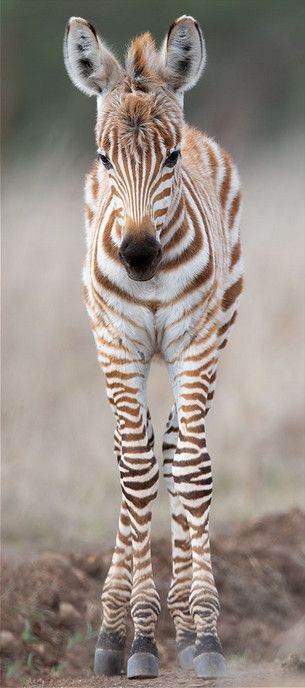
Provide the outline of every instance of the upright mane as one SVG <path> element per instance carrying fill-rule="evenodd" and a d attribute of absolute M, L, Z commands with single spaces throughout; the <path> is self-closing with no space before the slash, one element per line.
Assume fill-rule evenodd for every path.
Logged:
<path fill-rule="evenodd" d="M 160 75 L 160 57 L 154 40 L 150 33 L 146 32 L 132 40 L 128 49 L 125 61 L 125 66 L 127 75 L 130 79 L 130 84 L 132 89 L 143 91 L 145 92 L 154 86 L 163 84 Z"/>

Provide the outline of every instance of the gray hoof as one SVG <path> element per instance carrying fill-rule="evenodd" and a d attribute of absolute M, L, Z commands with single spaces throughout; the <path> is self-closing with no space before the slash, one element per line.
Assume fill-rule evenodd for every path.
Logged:
<path fill-rule="evenodd" d="M 106 675 L 106 676 L 123 674 L 124 668 L 124 652 L 115 650 L 108 649 L 96 648 L 95 652 L 94 663 L 94 671 L 96 675 Z"/>
<path fill-rule="evenodd" d="M 159 669 L 159 660 L 154 654 L 147 652 L 135 652 L 129 659 L 127 665 L 127 678 L 131 679 L 136 678 L 153 678 L 158 677 Z"/>
<path fill-rule="evenodd" d="M 225 661 L 223 655 L 219 653 L 215 652 L 206 652 L 194 657 L 193 664 L 196 674 L 197 678 L 216 678 L 225 675 L 226 671 Z"/>
<path fill-rule="evenodd" d="M 193 670 L 194 665 L 193 664 L 194 657 L 195 653 L 195 644 L 193 644 L 186 647 L 179 651 L 177 655 L 179 663 L 181 668 L 186 671 L 189 670 Z"/>

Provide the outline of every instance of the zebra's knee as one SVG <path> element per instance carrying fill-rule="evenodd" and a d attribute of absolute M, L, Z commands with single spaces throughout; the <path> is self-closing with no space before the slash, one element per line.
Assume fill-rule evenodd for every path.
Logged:
<path fill-rule="evenodd" d="M 159 465 L 151 449 L 142 452 L 141 461 L 134 462 L 133 457 L 128 455 L 123 451 L 119 464 L 121 485 L 126 502 L 127 508 L 135 506 L 137 510 L 146 510 L 150 503 L 156 499 L 159 485 Z M 140 454 L 137 452 L 137 460 Z"/>
<path fill-rule="evenodd" d="M 196 454 L 187 455 L 187 449 L 185 452 L 181 452 L 175 456 L 172 466 L 172 472 L 175 489 L 185 506 L 196 507 L 196 511 L 204 509 L 210 504 L 213 490 L 213 482 L 210 457 L 207 452 L 201 453 L 196 456 Z"/>

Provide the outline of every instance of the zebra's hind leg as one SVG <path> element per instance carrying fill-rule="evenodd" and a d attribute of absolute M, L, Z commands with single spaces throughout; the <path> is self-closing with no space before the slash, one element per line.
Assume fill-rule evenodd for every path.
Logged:
<path fill-rule="evenodd" d="M 195 650 L 196 630 L 193 618 L 190 613 L 189 601 L 192 579 L 192 558 L 189 528 L 184 508 L 175 488 L 174 479 L 172 473 L 172 463 L 176 449 L 178 432 L 177 408 L 173 405 L 167 424 L 163 442 L 163 473 L 169 495 L 171 516 L 172 554 L 172 577 L 170 589 L 168 596 L 168 607 L 175 625 L 177 649 L 177 656 L 182 669 L 187 670 L 193 669 L 193 661 Z"/>
<path fill-rule="evenodd" d="M 104 586 L 102 596 L 102 610 L 103 620 L 96 645 L 94 663 L 94 672 L 98 675 L 113 675 L 123 673 L 124 669 L 126 634 L 126 624 L 132 587 L 132 548 L 129 515 L 125 500 L 122 498 L 116 542 L 110 568 Z M 119 464 L 121 454 L 121 438 L 118 425 L 115 432 L 115 453 Z"/>

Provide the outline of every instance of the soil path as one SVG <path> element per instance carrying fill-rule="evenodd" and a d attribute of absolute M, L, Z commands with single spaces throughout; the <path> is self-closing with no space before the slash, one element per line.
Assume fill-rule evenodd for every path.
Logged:
<path fill-rule="evenodd" d="M 126 688 L 131 685 L 131 688 L 201 688 L 205 687 L 226 688 L 304 688 L 304 674 L 288 671 L 283 671 L 279 666 L 272 664 L 263 664 L 259 668 L 251 663 L 242 669 L 229 664 L 227 677 L 216 681 L 197 679 L 193 676 L 176 670 L 172 671 L 162 671 L 158 679 L 150 680 L 133 680 L 132 684 L 124 677 L 112 677 L 100 679 L 79 679 L 75 680 L 67 679 L 46 681 L 42 680 L 30 684 L 34 688 Z"/>
<path fill-rule="evenodd" d="M 305 613 L 305 514 L 298 509 L 287 513 L 267 517 L 215 540 L 212 545 L 213 566 L 222 608 L 219 624 L 219 630 L 229 668 L 227 677 L 217 682 L 203 682 L 206 685 L 241 687 L 262 686 L 305 686 L 305 676 L 302 655 L 305 646 L 302 619 Z M 20 561 L 10 559 L 3 562 L 2 581 L 2 630 L 0 635 L 3 666 L 2 686 L 42 686 L 91 688 L 98 686 L 117 688 L 128 684 L 126 677 L 94 678 L 92 668 L 95 641 L 100 621 L 100 595 L 111 557 L 111 552 L 90 551 L 83 553 L 46 553 L 30 560 Z M 161 599 L 162 612 L 157 629 L 157 640 L 162 670 L 159 680 L 133 681 L 132 685 L 162 687 L 187 686 L 194 688 L 202 685 L 202 681 L 178 671 L 175 662 L 175 646 L 173 626 L 166 609 L 166 599 L 170 577 L 170 543 L 166 540 L 157 540 L 153 547 L 153 562 L 155 578 Z M 128 645 L 131 639 L 132 629 L 129 622 Z M 296 653 L 296 658 L 286 661 L 291 653 Z"/>

